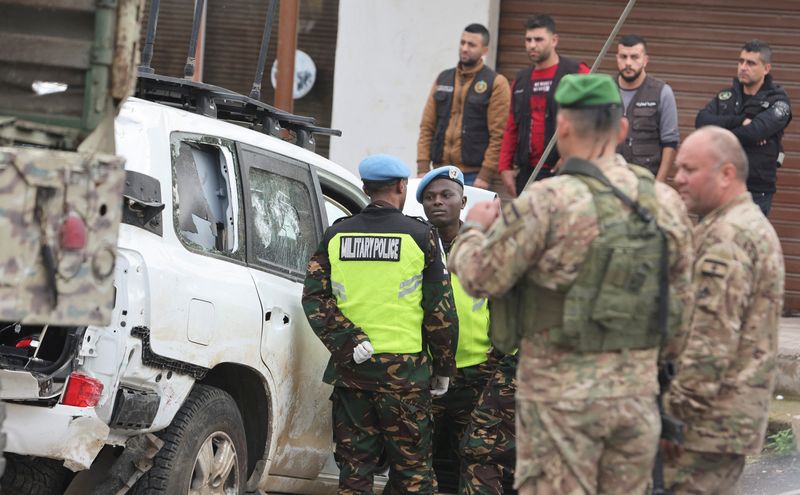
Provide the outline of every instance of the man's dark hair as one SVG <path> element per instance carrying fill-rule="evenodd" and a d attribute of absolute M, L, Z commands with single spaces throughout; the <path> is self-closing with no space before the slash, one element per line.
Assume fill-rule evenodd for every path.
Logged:
<path fill-rule="evenodd" d="M 748 52 L 755 53 L 759 53 L 763 62 L 770 65 L 772 56 L 772 50 L 768 43 L 757 39 L 753 39 L 748 41 L 743 45 L 742 50 Z"/>
<path fill-rule="evenodd" d="M 557 34 L 555 21 L 548 15 L 537 15 L 529 18 L 526 23 L 526 30 L 541 28 L 547 29 L 551 34 Z"/>
<path fill-rule="evenodd" d="M 647 49 L 647 45 L 646 40 L 642 37 L 638 35 L 633 34 L 629 34 L 621 37 L 619 41 L 619 44 L 626 47 L 633 47 L 638 44 L 642 44 L 646 53 Z"/>
<path fill-rule="evenodd" d="M 464 31 L 469 33 L 480 34 L 482 38 L 483 45 L 488 47 L 490 39 L 490 34 L 487 28 L 481 24 L 477 23 L 472 23 L 464 28 Z"/>
<path fill-rule="evenodd" d="M 406 179 L 390 179 L 392 180 L 378 181 L 363 181 L 363 188 L 365 192 L 368 196 L 385 192 L 395 187 L 398 182 Z"/>
<path fill-rule="evenodd" d="M 609 133 L 618 131 L 623 112 L 622 105 L 600 105 L 602 106 L 581 107 L 565 108 L 560 110 L 571 123 L 577 135 L 581 138 L 585 138 L 599 136 L 603 136 Z"/>

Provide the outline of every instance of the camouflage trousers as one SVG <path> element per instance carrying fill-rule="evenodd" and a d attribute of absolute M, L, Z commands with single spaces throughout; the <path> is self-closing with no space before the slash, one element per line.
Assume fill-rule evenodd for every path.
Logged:
<path fill-rule="evenodd" d="M 675 495 L 732 495 L 736 493 L 736 486 L 745 464 L 745 456 L 740 454 L 707 453 L 688 450 L 684 450 L 677 459 L 665 463 L 664 472 L 665 486 Z"/>
<path fill-rule="evenodd" d="M 516 369 L 517 357 L 509 355 L 501 359 L 485 387 L 471 416 L 469 425 L 461 445 L 462 460 L 459 493 L 463 495 L 483 494 L 490 495 L 503 493 L 503 478 L 513 478 L 516 451 L 515 430 L 515 411 Z"/>
<path fill-rule="evenodd" d="M 336 445 L 334 456 L 340 470 L 338 494 L 372 494 L 374 476 L 378 470 L 381 457 L 385 452 L 389 467 L 389 480 L 383 494 L 432 494 L 436 492 L 435 480 L 432 470 L 431 437 L 432 432 L 431 399 L 429 392 L 375 392 L 336 387 L 331 395 L 333 415 L 333 434 Z"/>
<path fill-rule="evenodd" d="M 458 483 L 459 469 L 462 458 L 460 448 L 464 431 L 469 423 L 471 415 L 486 384 L 492 374 L 492 367 L 485 363 L 458 369 L 456 375 L 451 380 L 450 387 L 445 395 L 433 398 L 432 407 L 434 422 L 433 455 L 433 466 L 441 489 L 456 489 Z"/>
<path fill-rule="evenodd" d="M 548 495 L 552 494 L 593 495 L 598 493 L 628 495 L 645 493 L 650 481 L 660 433 L 660 418 L 655 397 L 628 397 L 624 398 L 544 402 L 517 400 L 517 457 L 515 486 L 521 494 Z"/>

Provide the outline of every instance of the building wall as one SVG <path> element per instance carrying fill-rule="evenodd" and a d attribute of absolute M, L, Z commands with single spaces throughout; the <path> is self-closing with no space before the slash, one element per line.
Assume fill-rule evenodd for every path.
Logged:
<path fill-rule="evenodd" d="M 331 139 L 330 159 L 354 171 L 363 156 L 374 153 L 396 154 L 413 168 L 416 160 L 416 144 L 421 114 L 431 86 L 439 71 L 457 64 L 459 39 L 464 27 L 473 22 L 485 24 L 493 35 L 487 64 L 493 67 L 500 0 L 347 0 L 339 3 L 339 34 L 336 46 L 332 126 L 343 131 L 342 137 Z"/>
<path fill-rule="evenodd" d="M 638 0 L 620 33 L 642 35 L 647 39 L 650 58 L 647 72 L 670 83 L 676 95 L 682 140 L 693 130 L 696 113 L 718 92 L 731 85 L 741 47 L 748 39 L 757 38 L 769 42 L 773 49 L 772 73 L 775 81 L 785 88 L 793 102 L 795 117 L 800 111 L 800 50 L 797 45 L 797 28 L 800 24 L 800 0 L 775 0 L 759 3 L 748 0 Z M 503 0 L 500 14 L 498 70 L 510 78 L 529 62 L 523 47 L 524 22 L 533 13 L 547 13 L 555 19 L 560 36 L 559 53 L 581 60 L 591 65 L 625 6 L 627 0 Z M 783 142 L 786 153 L 784 164 L 778 172 L 777 191 L 769 217 L 782 241 L 786 267 L 786 309 L 800 312 L 800 169 L 800 122 L 796 119 L 787 127 Z M 600 66 L 598 71 L 616 75 L 615 43 Z"/>

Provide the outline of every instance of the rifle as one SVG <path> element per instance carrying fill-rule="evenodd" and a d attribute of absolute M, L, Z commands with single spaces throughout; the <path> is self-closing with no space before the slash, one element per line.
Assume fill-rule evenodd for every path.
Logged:
<path fill-rule="evenodd" d="M 671 362 L 665 364 L 659 368 L 658 377 L 659 385 L 660 389 L 657 401 L 662 424 L 661 438 L 679 444 L 683 442 L 684 423 L 678 419 L 665 413 L 663 403 L 663 395 L 667 390 L 674 375 L 674 367 Z M 672 492 L 667 490 L 664 485 L 663 470 L 663 460 L 661 448 L 659 447 L 652 472 L 653 488 L 652 495 L 672 495 Z"/>

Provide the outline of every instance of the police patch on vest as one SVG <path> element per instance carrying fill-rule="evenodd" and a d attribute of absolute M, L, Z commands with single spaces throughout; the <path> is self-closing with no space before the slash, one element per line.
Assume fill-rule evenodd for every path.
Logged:
<path fill-rule="evenodd" d="M 731 91 L 721 91 L 718 95 L 718 99 L 722 101 L 724 101 L 730 99 L 732 95 Z"/>
<path fill-rule="evenodd" d="M 637 107 L 653 107 L 657 106 L 657 102 L 651 101 L 639 101 L 641 102 L 636 102 L 635 105 Z"/>
<path fill-rule="evenodd" d="M 401 237 L 373 236 L 342 236 L 340 239 L 340 251 L 339 260 L 344 261 L 400 261 L 400 255 Z"/>
<path fill-rule="evenodd" d="M 488 84 L 486 83 L 487 82 L 482 80 L 477 82 L 474 86 L 474 89 L 476 93 L 480 94 L 485 92 L 488 88 Z"/>
<path fill-rule="evenodd" d="M 453 93 L 454 89 L 454 87 L 453 86 L 443 85 L 437 85 L 436 87 L 436 91 L 438 92 Z"/>

